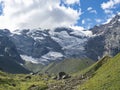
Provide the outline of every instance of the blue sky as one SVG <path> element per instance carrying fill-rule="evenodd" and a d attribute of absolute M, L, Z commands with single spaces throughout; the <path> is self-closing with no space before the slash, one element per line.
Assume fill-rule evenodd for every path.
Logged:
<path fill-rule="evenodd" d="M 2 10 L 2 2 L 0 2 L 0 15 L 1 15 L 3 11 Z"/>
<path fill-rule="evenodd" d="M 103 10 L 101 6 L 104 2 L 105 3 L 109 2 L 110 0 L 88 0 L 90 1 L 86 0 L 78 0 L 80 1 L 80 5 L 76 3 L 75 4 L 70 6 L 70 7 L 76 9 L 74 10 L 78 10 L 81 9 L 82 13 L 83 14 L 79 16 L 81 17 L 76 21 L 78 21 L 75 25 L 79 26 L 83 26 L 84 28 L 88 29 L 96 25 L 99 25 L 105 22 L 110 18 L 117 14 L 119 11 L 120 13 L 120 3 L 116 4 L 113 8 L 110 9 L 111 11 L 111 13 L 105 13 L 105 12 L 104 8 Z M 67 8 L 68 6 L 67 7 L 62 1 L 62 4 L 66 6 Z M 111 1 L 115 1 L 116 0 L 112 0 Z M 120 1 L 120 0 L 117 0 L 119 1 Z M 109 8 L 107 9 L 109 10 Z"/>
<path fill-rule="evenodd" d="M 41 27 L 42 28 L 52 28 L 61 26 L 75 27 L 79 29 L 84 29 L 82 28 L 88 29 L 96 25 L 99 25 L 104 23 L 115 15 L 120 12 L 120 0 L 44 0 L 46 1 L 42 0 L 12 0 L 12 2 L 9 0 L 0 0 L 0 28 L 16 29 L 23 28 L 37 28 Z M 3 7 L 4 5 L 4 9 Z"/>
<path fill-rule="evenodd" d="M 120 3 L 119 5 L 119 6 L 118 6 L 112 10 L 114 12 L 112 13 L 105 13 L 105 11 L 101 8 L 101 4 L 104 2 L 110 1 L 108 0 L 88 0 L 90 1 L 86 0 L 81 0 L 81 8 L 83 12 L 83 16 L 82 14 L 81 17 L 79 21 L 82 22 L 82 20 L 86 20 L 87 18 L 91 20 L 89 21 L 85 21 L 88 23 L 82 24 L 85 25 L 86 28 L 90 23 L 90 27 L 94 27 L 92 26 L 103 23 L 109 18 L 113 16 L 111 15 L 117 14 L 118 11 L 120 11 Z M 92 7 L 94 11 L 95 9 L 96 11 L 96 13 L 92 13 L 86 9 L 90 8 L 88 7 Z M 83 25 L 81 24 L 83 23 L 78 23 L 78 25 Z"/>

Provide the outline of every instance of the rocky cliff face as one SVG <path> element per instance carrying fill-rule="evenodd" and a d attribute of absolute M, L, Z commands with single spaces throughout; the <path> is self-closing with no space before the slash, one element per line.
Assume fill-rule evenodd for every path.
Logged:
<path fill-rule="evenodd" d="M 90 38 L 87 43 L 85 47 L 86 48 L 86 52 L 87 56 L 93 59 L 97 59 L 98 57 L 102 57 L 103 55 L 108 54 L 112 56 L 116 55 L 119 51 L 120 53 L 120 15 L 116 15 L 109 23 L 103 25 L 97 26 L 93 27 L 95 28 L 90 29 L 93 33 L 93 37 Z"/>
<path fill-rule="evenodd" d="M 9 37 L 8 37 L 10 34 L 9 30 L 5 29 L 7 30 L 0 30 L 0 56 L 3 57 L 15 58 L 13 59 L 17 61 L 15 62 L 23 63 L 24 62 L 21 58 L 18 52 L 17 51 L 15 44 L 11 41 Z"/>
<path fill-rule="evenodd" d="M 74 29 L 61 27 L 53 30 L 45 29 L 47 30 L 37 29 L 31 30 L 27 29 L 21 30 L 17 30 L 12 33 L 11 33 L 7 30 L 3 32 L 1 29 L 0 32 L 1 41 L 4 41 L 4 44 L 7 46 L 3 47 L 1 45 L 1 52 L 0 50 L 1 55 L 3 54 L 16 57 L 20 55 L 22 58 L 22 59 L 36 63 L 48 64 L 49 63 L 56 60 L 58 61 L 61 60 L 68 58 L 82 58 L 86 57 L 96 60 L 106 54 L 109 54 L 113 56 L 117 54 L 120 50 L 120 15 L 116 15 L 109 23 L 98 26 L 93 27 L 89 32 L 91 32 L 92 30 L 93 35 L 89 36 L 84 33 L 84 31 L 72 30 Z M 9 44 L 11 43 L 10 41 L 11 39 L 13 43 L 14 41 L 14 44 Z M 13 48 L 16 46 L 17 50 Z M 7 37 L 2 37 L 2 35 L 6 36 Z M 21 60 L 19 59 L 18 62 L 21 62 Z M 10 52 L 10 54 L 6 53 L 9 52 Z M 21 57 L 18 57 L 16 58 L 20 58 Z M 19 51 L 18 52 L 18 53 L 15 52 Z"/>
<path fill-rule="evenodd" d="M 57 28 L 53 30 L 43 30 L 39 29 L 33 30 L 20 30 L 16 31 L 12 34 L 10 36 L 11 40 L 15 43 L 16 46 L 18 51 L 23 59 L 34 62 L 35 63 L 41 63 L 45 64 L 55 60 L 63 60 L 64 58 L 68 58 L 85 57 L 84 45 L 87 40 L 88 36 L 87 36 L 81 32 L 80 31 L 76 31 L 72 29 L 68 28 Z"/>
<path fill-rule="evenodd" d="M 18 52 L 17 51 L 15 44 L 12 42 L 8 36 L 12 33 L 8 32 L 10 31 L 6 29 L 4 30 L 0 30 L 0 66 L 1 70 L 6 72 L 13 73 L 28 73 L 29 71 L 25 69 L 22 65 L 23 63 L 24 65 L 24 62 L 21 58 Z"/>

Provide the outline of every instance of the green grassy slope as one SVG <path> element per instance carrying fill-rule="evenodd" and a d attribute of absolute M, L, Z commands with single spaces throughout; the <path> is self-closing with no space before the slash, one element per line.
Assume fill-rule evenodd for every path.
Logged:
<path fill-rule="evenodd" d="M 120 54 L 119 54 L 114 57 L 113 58 L 105 57 L 104 58 L 93 65 L 83 72 L 86 73 L 87 76 L 91 75 L 92 77 L 83 84 L 79 86 L 79 90 L 120 90 Z"/>
<path fill-rule="evenodd" d="M 24 67 L 30 71 L 34 72 L 35 73 L 42 70 L 45 66 L 46 65 L 41 64 L 37 64 L 26 61 L 24 65 Z"/>
<path fill-rule="evenodd" d="M 83 71 L 76 74 L 76 76 L 72 76 L 71 78 L 64 80 L 54 80 L 46 74 L 38 74 L 34 75 L 26 74 L 12 74 L 4 73 L 0 71 L 0 90 L 47 90 L 45 89 L 50 90 L 120 90 L 120 60 L 120 54 L 119 54 L 112 58 L 108 56 L 103 57 L 103 58 L 89 67 Z M 75 66 L 73 67 L 71 66 L 73 70 L 73 71 L 77 69 L 81 70 L 82 64 L 84 69 L 85 68 L 84 66 L 86 63 L 87 61 L 87 65 L 89 60 L 82 60 L 84 61 L 79 60 L 75 61 L 75 63 L 73 59 L 69 60 L 71 61 L 67 60 L 63 62 L 62 61 L 60 65 L 59 66 L 57 62 L 57 67 L 55 63 L 51 63 L 49 66 L 49 70 L 53 68 L 54 65 L 56 70 L 58 66 L 60 67 L 58 68 L 67 66 L 66 67 L 65 69 L 68 67 L 70 67 L 70 65 L 74 65 Z M 28 76 L 32 77 L 30 79 L 26 79 L 27 75 Z M 76 66 L 75 65 L 79 64 L 80 65 Z M 64 69 L 60 69 L 63 70 L 65 70 Z M 82 62 L 81 64 L 79 63 Z M 46 70 L 48 69 L 47 67 Z M 69 70 L 68 68 L 67 70 Z"/>
<path fill-rule="evenodd" d="M 47 67 L 43 68 L 42 72 L 44 72 L 55 73 L 55 74 L 60 72 L 63 71 L 67 73 L 72 73 L 83 70 L 85 68 L 86 68 L 94 63 L 95 62 L 89 59 L 67 59 L 69 60 L 64 60 L 59 62 L 55 62 L 48 65 Z"/>
<path fill-rule="evenodd" d="M 44 77 L 46 79 L 47 77 L 48 79 L 48 77 L 44 75 L 45 76 L 35 75 L 31 75 L 25 74 L 27 75 L 23 74 L 11 74 L 5 73 L 0 71 L 0 90 L 44 90 L 48 87 L 46 83 L 48 82 L 52 82 L 51 81 L 49 78 L 47 82 L 46 80 L 45 82 Z M 32 77 L 30 79 L 28 78 L 29 79 L 25 78 L 28 76 Z"/>

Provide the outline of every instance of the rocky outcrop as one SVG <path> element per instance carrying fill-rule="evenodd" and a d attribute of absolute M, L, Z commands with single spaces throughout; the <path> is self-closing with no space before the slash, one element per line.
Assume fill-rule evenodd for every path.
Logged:
<path fill-rule="evenodd" d="M 64 28 L 60 27 L 62 28 L 57 28 L 53 30 L 44 30 L 40 29 L 30 30 L 28 29 L 15 31 L 14 33 L 10 35 L 11 40 L 15 43 L 16 46 L 19 53 L 24 60 L 30 60 L 37 63 L 47 64 L 53 61 L 58 60 L 62 60 L 66 58 L 71 58 L 86 57 L 84 49 L 84 45 L 87 40 L 88 36 L 87 36 L 81 32 L 80 31 L 76 31 L 72 29 L 68 28 Z"/>
<path fill-rule="evenodd" d="M 6 30 L 0 30 L 0 66 L 1 70 L 6 72 L 13 73 L 26 73 L 30 72 L 27 70 L 22 66 L 20 65 L 24 64 L 24 62 L 21 58 L 18 52 L 17 51 L 16 47 L 13 42 L 12 42 L 8 36 L 10 33 L 9 31 L 5 29 Z"/>
<path fill-rule="evenodd" d="M 75 58 L 86 58 L 86 57 L 96 60 L 106 54 L 110 54 L 112 56 L 116 55 L 119 51 L 120 53 L 120 15 L 116 15 L 109 23 L 98 26 L 91 28 L 89 32 L 91 32 L 91 30 L 93 34 L 94 35 L 88 36 L 82 31 L 80 31 L 74 30 L 70 28 L 60 27 L 53 30 L 45 29 L 46 30 L 38 29 L 32 29 L 34 30 L 27 29 L 21 30 L 17 30 L 12 33 L 10 33 L 7 29 L 3 32 L 1 29 L 0 32 L 2 35 L 6 35 L 8 39 L 12 40 L 13 43 L 14 41 L 15 46 L 12 47 L 14 47 L 16 46 L 18 52 L 22 58 L 22 59 L 36 63 L 47 64 L 54 61 L 59 61 L 64 59 Z M 17 52 L 14 50 L 10 50 L 12 51 L 11 53 L 13 54 L 13 51 Z M 5 49 L 8 51 L 8 48 Z M 17 56 L 20 56 L 17 54 L 16 52 Z M 10 48 L 13 49 L 15 48 Z"/>
<path fill-rule="evenodd" d="M 116 15 L 109 23 L 103 25 L 97 26 L 93 27 L 95 28 L 90 29 L 93 33 L 94 34 L 93 37 L 90 38 L 87 43 L 85 47 L 86 49 L 86 55 L 91 58 L 95 60 L 96 60 L 100 57 L 104 56 L 104 55 L 108 54 L 112 56 L 116 55 L 119 51 L 120 53 L 120 15 Z"/>
<path fill-rule="evenodd" d="M 0 56 L 3 57 L 15 58 L 13 59 L 17 61 L 15 62 L 24 63 L 24 62 L 21 58 L 18 52 L 17 51 L 15 44 L 12 42 L 8 36 L 10 33 L 9 31 L 5 29 L 6 30 L 0 30 Z"/>

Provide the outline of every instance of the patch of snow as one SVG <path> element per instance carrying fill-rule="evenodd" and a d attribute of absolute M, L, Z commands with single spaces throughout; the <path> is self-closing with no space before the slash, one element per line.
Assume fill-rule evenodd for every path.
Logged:
<path fill-rule="evenodd" d="M 62 58 L 63 56 L 64 55 L 58 52 L 56 52 L 50 51 L 50 52 L 43 56 L 42 55 L 42 59 L 51 60 L 55 60 L 59 58 Z"/>
<path fill-rule="evenodd" d="M 34 58 L 31 56 L 24 55 L 20 55 L 23 60 L 31 62 L 36 64 L 41 63 L 41 64 L 45 64 L 45 62 L 50 62 L 46 59 L 40 58 Z"/>
<path fill-rule="evenodd" d="M 88 30 L 86 30 L 82 27 L 78 26 L 74 26 L 70 28 L 74 29 L 73 32 L 74 33 L 78 35 L 82 35 L 83 37 L 83 35 L 91 37 L 89 36 L 92 36 L 92 32 Z"/>
<path fill-rule="evenodd" d="M 69 34 L 72 34 L 78 36 L 85 36 L 85 34 L 80 31 L 76 30 L 75 30 Z"/>
<path fill-rule="evenodd" d="M 118 12 L 118 15 L 120 15 L 120 12 Z"/>
<path fill-rule="evenodd" d="M 101 33 L 92 35 L 92 37 L 100 36 L 104 34 L 104 31 L 102 32 Z"/>
<path fill-rule="evenodd" d="M 21 34 L 20 30 L 14 30 L 16 31 L 12 31 L 13 36 L 14 34 L 21 35 Z"/>
<path fill-rule="evenodd" d="M 110 19 L 106 19 L 108 20 L 102 24 L 108 24 L 112 19 L 113 18 L 108 18 Z"/>
<path fill-rule="evenodd" d="M 20 63 L 21 66 L 24 66 L 22 65 L 24 64 Z"/>
<path fill-rule="evenodd" d="M 120 19 L 117 20 L 120 22 Z"/>
<path fill-rule="evenodd" d="M 0 56 L 5 56 L 1 54 L 0 54 Z"/>
<path fill-rule="evenodd" d="M 80 31 L 83 33 L 87 36 L 89 37 L 93 35 L 92 32 L 92 31 L 87 30 L 85 31 Z"/>
<path fill-rule="evenodd" d="M 51 33 L 51 38 L 57 42 L 58 43 L 60 43 L 58 44 L 64 48 L 62 49 L 71 49 L 71 50 L 76 48 L 76 50 L 79 46 L 79 48 L 82 47 L 83 47 L 83 43 L 88 39 L 84 38 L 79 38 L 72 36 L 70 36 L 66 31 L 63 31 L 59 32 L 51 32 L 50 35 Z M 77 34 L 77 30 L 76 32 L 72 33 L 73 34 Z M 82 33 L 78 34 L 78 35 L 82 35 L 80 34 Z"/>
<path fill-rule="evenodd" d="M 42 37 L 34 37 L 34 40 L 44 40 L 46 38 Z"/>
<path fill-rule="evenodd" d="M 83 30 L 79 31 L 78 30 L 75 30 L 69 34 L 73 34 L 77 36 L 90 36 L 88 37 L 92 36 L 92 31 L 87 30 Z"/>
<path fill-rule="evenodd" d="M 43 36 L 49 36 L 47 34 L 43 33 Z"/>
<path fill-rule="evenodd" d="M 39 63 L 37 59 L 30 56 L 24 55 L 20 55 L 23 60 L 32 62 L 33 63 Z"/>

